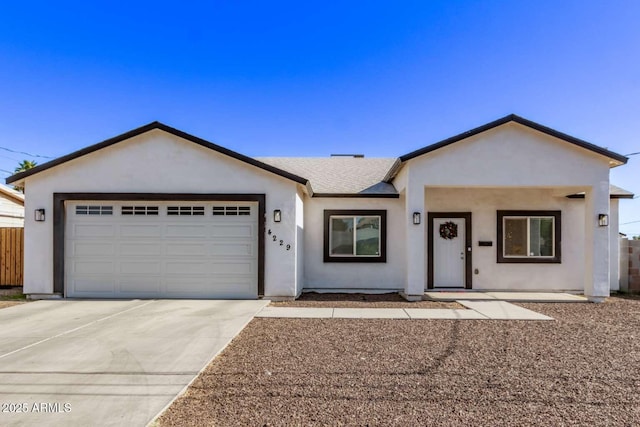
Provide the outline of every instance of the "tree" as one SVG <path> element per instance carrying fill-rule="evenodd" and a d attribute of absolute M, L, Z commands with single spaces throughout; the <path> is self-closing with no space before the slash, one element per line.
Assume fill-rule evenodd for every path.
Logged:
<path fill-rule="evenodd" d="M 22 160 L 15 169 L 14 171 L 16 174 L 19 173 L 24 172 L 37 166 L 37 162 L 29 160 Z M 24 192 L 24 187 L 22 186 L 14 186 L 14 189 L 21 192 Z"/>

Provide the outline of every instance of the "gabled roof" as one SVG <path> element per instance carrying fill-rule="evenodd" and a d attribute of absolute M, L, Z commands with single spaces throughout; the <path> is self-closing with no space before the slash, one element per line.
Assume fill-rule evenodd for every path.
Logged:
<path fill-rule="evenodd" d="M 24 194 L 21 193 L 9 187 L 0 184 L 0 193 L 1 193 L 8 198 L 9 198 L 19 204 L 24 205 Z"/>
<path fill-rule="evenodd" d="M 314 197 L 398 197 L 398 193 L 394 186 L 386 181 L 387 175 L 399 162 L 397 158 L 369 158 L 350 156 L 338 156 L 340 157 L 317 158 L 269 157 L 256 159 L 294 174 L 302 174 L 309 179 Z"/>
<path fill-rule="evenodd" d="M 616 165 L 627 163 L 628 158 L 624 156 L 606 149 L 539 124 L 512 114 L 502 118 L 460 134 L 449 138 L 401 156 L 400 159 L 403 162 L 447 146 L 470 137 L 489 130 L 509 122 L 514 122 L 546 134 L 591 151 L 609 158 L 615 161 Z"/>
<path fill-rule="evenodd" d="M 28 177 L 67 162 L 99 150 L 116 144 L 155 129 L 158 129 L 233 158 L 303 185 L 307 185 L 308 180 L 302 177 L 264 163 L 252 158 L 233 151 L 187 133 L 168 126 L 159 122 L 155 121 L 146 125 L 74 152 L 37 166 L 24 172 L 16 174 L 7 178 L 6 183 L 8 184 L 23 180 Z"/>
<path fill-rule="evenodd" d="M 42 164 L 24 172 L 13 175 L 6 179 L 6 183 L 15 183 L 35 174 L 150 131 L 158 129 L 253 166 L 306 186 L 311 196 L 322 197 L 399 197 L 398 192 L 391 182 L 403 163 L 409 160 L 509 122 L 515 122 L 604 156 L 610 159 L 610 163 L 617 165 L 626 163 L 628 159 L 621 155 L 530 121 L 515 115 L 510 115 L 503 118 L 415 151 L 398 158 L 365 158 L 361 156 L 344 156 L 325 158 L 293 158 L 275 157 L 253 158 L 241 154 L 168 126 L 156 121 L 123 134 Z M 633 194 L 616 187 L 611 187 L 611 198 L 632 198 Z M 571 195 L 567 197 L 580 197 L 580 195 Z"/>

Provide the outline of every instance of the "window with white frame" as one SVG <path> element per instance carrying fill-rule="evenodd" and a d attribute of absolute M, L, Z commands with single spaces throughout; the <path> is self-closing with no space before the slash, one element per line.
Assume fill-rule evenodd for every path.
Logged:
<path fill-rule="evenodd" d="M 498 211 L 497 262 L 502 263 L 558 263 L 562 260 L 560 256 L 561 216 L 560 211 Z"/>
<path fill-rule="evenodd" d="M 386 262 L 386 211 L 370 210 L 325 210 L 325 225 L 324 258 L 325 262 Z"/>

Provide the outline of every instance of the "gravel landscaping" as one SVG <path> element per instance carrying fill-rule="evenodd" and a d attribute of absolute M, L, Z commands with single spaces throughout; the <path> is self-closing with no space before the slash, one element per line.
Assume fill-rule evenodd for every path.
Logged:
<path fill-rule="evenodd" d="M 602 304 L 517 304 L 553 317 L 556 321 L 505 321 L 294 319 L 254 319 L 158 421 L 162 426 L 207 425 L 230 426 L 331 425 L 555 426 L 582 425 L 605 426 L 640 426 L 640 298 L 615 297 Z"/>
<path fill-rule="evenodd" d="M 311 292 L 303 293 L 297 300 L 293 301 L 273 302 L 269 305 L 281 307 L 322 307 L 345 308 L 431 308 L 436 309 L 441 308 L 464 309 L 465 307 L 455 302 L 424 301 L 410 302 L 403 298 L 398 293 L 376 294 L 350 293 L 322 293 Z"/>

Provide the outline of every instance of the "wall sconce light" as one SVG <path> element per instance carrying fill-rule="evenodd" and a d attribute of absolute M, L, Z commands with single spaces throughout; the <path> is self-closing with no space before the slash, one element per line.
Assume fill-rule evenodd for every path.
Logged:
<path fill-rule="evenodd" d="M 414 212 L 413 215 L 413 224 L 415 225 L 419 225 L 421 222 L 421 213 L 419 212 Z"/>
<path fill-rule="evenodd" d="M 45 209 L 36 209 L 34 212 L 34 220 L 40 222 L 45 221 Z"/>
<path fill-rule="evenodd" d="M 598 222 L 599 226 L 604 227 L 608 226 L 609 224 L 609 219 L 607 214 L 599 214 L 598 217 Z"/>
<path fill-rule="evenodd" d="M 273 214 L 273 218 L 274 222 L 278 223 L 281 222 L 281 210 L 274 210 Z"/>

